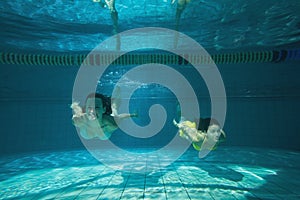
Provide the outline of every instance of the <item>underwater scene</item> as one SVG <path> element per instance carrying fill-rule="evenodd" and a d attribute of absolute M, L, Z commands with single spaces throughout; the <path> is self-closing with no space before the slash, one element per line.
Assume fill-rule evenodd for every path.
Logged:
<path fill-rule="evenodd" d="M 295 200 L 300 198 L 300 125 L 298 117 L 300 110 L 300 0 L 268 0 L 264 1 L 228 0 L 28 0 L 2 0 L 0 4 L 0 105 L 1 109 L 0 158 L 0 199 L 96 199 L 102 200 L 121 199 L 203 200 L 236 199 L 280 199 Z"/>

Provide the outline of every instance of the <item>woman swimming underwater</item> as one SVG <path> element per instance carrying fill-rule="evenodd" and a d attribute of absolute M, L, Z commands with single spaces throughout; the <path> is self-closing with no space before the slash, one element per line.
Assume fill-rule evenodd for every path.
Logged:
<path fill-rule="evenodd" d="M 119 103 L 120 99 L 112 99 L 112 103 L 110 106 L 110 98 L 98 93 L 93 93 L 88 95 L 86 99 L 85 108 L 83 109 L 80 107 L 78 102 L 73 102 L 71 106 L 73 113 L 72 121 L 75 126 L 79 128 L 80 134 L 83 138 L 87 139 L 98 138 L 102 140 L 106 140 L 110 138 L 113 132 L 118 129 L 116 121 L 131 117 L 136 117 L 138 114 L 132 114 L 128 113 L 118 114 L 117 110 L 120 102 Z"/>
<path fill-rule="evenodd" d="M 201 153 L 205 153 L 210 151 L 216 148 L 220 142 L 224 141 L 226 137 L 226 136 L 225 132 L 221 129 L 219 122 L 215 119 L 211 118 L 200 118 L 198 130 L 196 127 L 197 126 L 195 122 L 187 121 L 189 120 L 183 120 L 183 119 L 179 122 L 177 123 L 174 119 L 173 121 L 174 125 L 179 128 L 179 133 L 180 137 L 184 138 L 192 142 L 193 147 Z"/>

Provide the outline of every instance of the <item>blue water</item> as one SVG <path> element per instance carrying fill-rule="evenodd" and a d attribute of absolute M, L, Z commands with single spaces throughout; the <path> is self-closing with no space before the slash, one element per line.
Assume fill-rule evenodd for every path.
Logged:
<path fill-rule="evenodd" d="M 0 199 L 216 199 L 300 199 L 299 166 L 300 156 L 299 129 L 300 97 L 299 60 L 288 60 L 281 62 L 257 62 L 220 64 L 216 66 L 220 73 L 226 92 L 226 116 L 223 128 L 227 135 L 226 141 L 222 143 L 204 159 L 200 159 L 197 151 L 191 147 L 177 155 L 178 149 L 167 149 L 161 152 L 177 134 L 177 130 L 172 123 L 172 119 L 179 119 L 177 107 L 178 100 L 172 90 L 166 86 L 155 83 L 148 84 L 128 79 L 123 79 L 122 86 L 128 89 L 140 85 L 130 98 L 129 111 L 139 113 L 139 118 L 132 119 L 138 126 L 147 126 L 151 121 L 149 111 L 153 105 L 160 104 L 166 111 L 166 121 L 161 129 L 153 137 L 145 138 L 134 137 L 122 130 L 117 130 L 109 140 L 119 148 L 125 150 L 124 154 L 106 147 L 108 141 L 103 141 L 100 154 L 104 160 L 97 160 L 96 152 L 87 150 L 71 121 L 72 113 L 70 106 L 74 99 L 72 95 L 79 65 L 71 66 L 23 65 L 4 63 L 3 53 L 29 55 L 33 54 L 64 55 L 87 54 L 99 44 L 112 36 L 112 24 L 109 11 L 88 0 L 80 0 L 10 1 L 0 1 L 0 108 L 1 112 L 0 151 Z M 204 0 L 200 1 L 192 0 L 181 16 L 179 30 L 196 41 L 212 54 L 220 54 L 238 52 L 299 49 L 300 29 L 299 0 L 253 1 L 239 0 Z M 119 32 L 136 28 L 155 27 L 174 29 L 176 6 L 169 1 L 147 0 L 116 0 L 116 8 L 119 13 Z M 191 65 L 169 66 L 183 75 L 189 82 L 195 92 L 199 105 L 201 117 L 209 117 L 212 113 L 212 100 L 204 79 Z M 110 96 L 118 81 L 128 72 L 138 66 L 130 65 L 109 66 L 101 78 L 93 74 L 98 80 L 95 87 L 97 91 Z M 144 35 L 137 34 L 132 36 L 134 44 L 139 44 Z M 131 44 L 122 42 L 120 51 L 126 51 Z M 165 49 L 152 49 L 148 54 L 155 54 Z M 183 90 L 187 89 L 179 82 L 173 81 Z M 215 97 L 218 103 L 223 102 L 224 97 Z M 153 39 L 158 44 L 164 44 L 164 41 Z M 157 119 L 162 120 L 162 115 L 157 115 Z M 148 133 L 141 131 L 141 136 Z M 186 102 L 190 100 L 187 95 Z M 143 76 L 148 76 L 146 71 Z"/>
<path fill-rule="evenodd" d="M 287 44 L 297 44 L 299 40 L 299 12 L 300 6 L 298 0 L 280 1 L 267 0 L 263 2 L 259 0 L 248 1 L 244 0 L 234 1 L 222 0 L 204 1 L 191 1 L 186 10 L 182 15 L 180 30 L 194 39 L 207 49 L 217 49 L 221 50 L 232 49 L 244 49 L 279 46 Z M 101 42 L 111 36 L 112 26 L 109 11 L 102 8 L 91 0 L 46 0 L 42 2 L 35 0 L 24 2 L 20 0 L 14 1 L 2 1 L 0 5 L 1 12 L 0 17 L 2 30 L 0 34 L 1 47 L 7 49 L 45 50 L 62 52 L 67 51 L 89 51 Z M 116 0 L 116 8 L 119 12 L 119 27 L 120 31 L 152 26 L 175 29 L 175 20 L 176 4 L 171 5 L 170 1 L 145 0 L 141 1 L 137 0 Z"/>

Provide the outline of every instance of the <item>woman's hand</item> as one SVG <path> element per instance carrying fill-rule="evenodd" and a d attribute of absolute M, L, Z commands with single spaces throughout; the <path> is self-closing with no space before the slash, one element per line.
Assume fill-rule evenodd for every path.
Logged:
<path fill-rule="evenodd" d="M 79 106 L 79 102 L 73 102 L 70 107 L 71 107 L 71 108 L 73 111 L 73 118 L 74 116 L 79 117 L 84 115 L 84 114 L 81 107 Z"/>
<path fill-rule="evenodd" d="M 132 113 L 131 112 L 130 117 L 138 117 L 138 114 L 136 113 Z"/>
<path fill-rule="evenodd" d="M 79 102 L 73 102 L 70 107 L 71 107 L 71 108 L 73 112 L 72 121 L 75 126 L 79 127 L 84 125 L 87 121 L 87 117 L 86 113 L 83 113 L 82 109 L 79 105 Z"/>
<path fill-rule="evenodd" d="M 179 122 L 178 124 L 174 118 L 173 120 L 173 124 L 178 128 L 182 128 L 182 126 Z"/>

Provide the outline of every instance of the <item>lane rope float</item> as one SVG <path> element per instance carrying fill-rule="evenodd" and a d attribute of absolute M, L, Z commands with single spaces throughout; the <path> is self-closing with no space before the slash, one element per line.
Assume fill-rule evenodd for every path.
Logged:
<path fill-rule="evenodd" d="M 129 53 L 118 57 L 115 53 L 109 54 L 110 53 L 101 54 L 103 53 L 89 55 L 89 59 L 86 60 L 87 54 L 60 54 L 56 55 L 38 54 L 28 54 L 8 52 L 0 52 L 0 64 L 27 65 L 72 66 L 78 66 L 83 63 L 92 66 L 96 66 L 106 64 L 112 59 L 116 59 L 111 65 L 139 65 L 147 63 L 158 63 L 170 65 L 188 65 L 188 60 L 190 59 L 199 64 L 210 64 L 213 62 L 217 64 L 231 64 L 254 63 L 260 63 L 271 62 L 276 63 L 295 60 L 300 60 L 300 49 L 292 49 L 290 50 L 274 50 L 264 51 L 242 52 L 232 53 L 216 54 L 209 57 L 201 55 L 192 54 L 186 55 L 174 55 L 170 53 L 159 53 L 151 54 L 151 52 L 139 54 L 137 53 Z"/>

